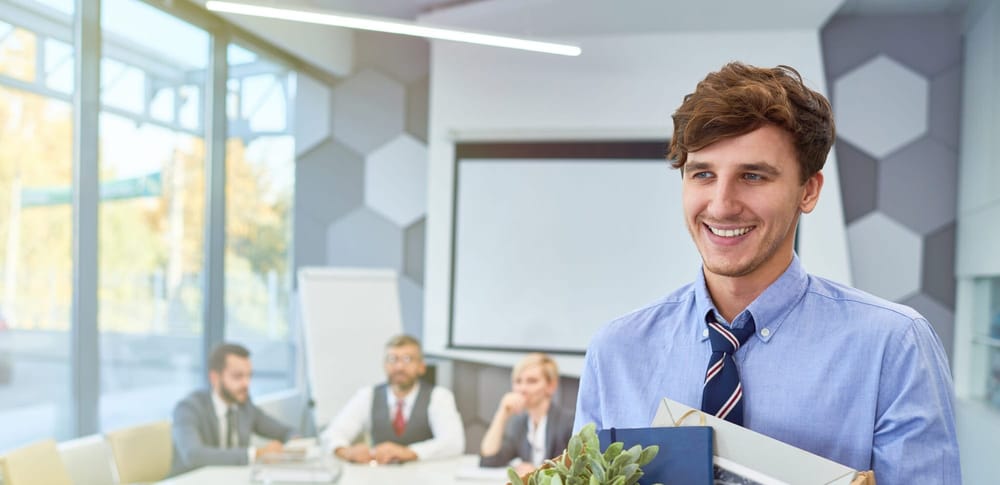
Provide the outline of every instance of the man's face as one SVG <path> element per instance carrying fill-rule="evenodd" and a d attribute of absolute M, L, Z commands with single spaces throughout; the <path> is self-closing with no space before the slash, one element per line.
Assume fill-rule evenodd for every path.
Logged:
<path fill-rule="evenodd" d="M 233 355 L 227 355 L 224 369 L 220 372 L 210 371 L 210 380 L 214 390 L 229 404 L 242 404 L 248 400 L 250 379 L 252 375 L 252 367 L 249 359 Z"/>
<path fill-rule="evenodd" d="M 414 386 L 418 378 L 425 374 L 426 366 L 422 359 L 420 349 L 412 344 L 387 348 L 384 363 L 384 367 L 389 383 L 398 390 L 407 391 Z"/>
<path fill-rule="evenodd" d="M 804 184 L 800 183 L 800 169 L 790 135 L 778 127 L 767 125 L 742 136 L 722 140 L 690 154 L 683 170 L 682 198 L 687 226 L 702 257 L 707 278 L 711 274 L 726 277 L 760 276 L 766 278 L 778 278 L 791 260 L 794 244 L 794 235 L 799 213 L 809 213 L 815 207 L 823 180 L 821 172 L 814 175 Z"/>

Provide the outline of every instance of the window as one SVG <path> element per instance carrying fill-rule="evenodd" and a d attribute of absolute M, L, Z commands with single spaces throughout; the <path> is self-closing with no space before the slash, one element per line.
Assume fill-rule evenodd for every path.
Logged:
<path fill-rule="evenodd" d="M 208 66 L 209 34 L 137 0 L 105 0 L 102 10 L 103 41 L 100 132 L 99 284 L 98 288 L 101 365 L 100 429 L 109 430 L 169 416 L 176 401 L 202 384 L 203 276 L 205 192 L 205 146 L 203 125 L 202 84 Z"/>
<path fill-rule="evenodd" d="M 1000 277 L 983 280 L 982 285 L 988 286 L 989 302 L 984 302 L 988 307 L 988 314 L 990 321 L 988 338 L 982 340 L 989 348 L 989 369 L 987 381 L 987 398 L 994 407 L 1000 409 Z"/>
<path fill-rule="evenodd" d="M 0 141 L 0 237 L 0 431 L 0 452 L 46 437 L 70 438 L 69 419 L 72 408 L 70 401 L 69 334 L 72 293 L 72 208 L 71 201 L 73 120 L 69 97 L 52 91 L 68 92 L 56 87 L 72 86 L 72 70 L 47 69 L 56 56 L 73 67 L 73 48 L 52 39 L 51 35 L 0 21 Z M 58 45 L 58 56 L 52 55 L 52 45 Z"/>
<path fill-rule="evenodd" d="M 296 346 L 290 327 L 290 294 L 292 286 L 292 203 L 294 194 L 295 152 L 291 121 L 295 76 L 288 68 L 237 44 L 228 47 L 229 74 L 227 104 L 229 136 L 227 141 L 225 291 L 226 339 L 244 344 L 251 350 L 255 372 L 252 387 L 256 394 L 291 388 L 295 383 L 294 377 Z"/>

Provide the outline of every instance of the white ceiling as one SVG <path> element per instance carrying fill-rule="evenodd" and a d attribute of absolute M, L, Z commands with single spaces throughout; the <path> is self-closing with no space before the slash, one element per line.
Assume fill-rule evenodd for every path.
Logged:
<path fill-rule="evenodd" d="M 480 2 L 488 3 L 493 0 L 298 0 L 302 4 L 310 4 L 317 7 L 369 15 L 393 17 L 412 20 L 419 16 Z M 839 0 L 842 4 L 836 13 L 850 15 L 918 14 L 937 13 L 958 13 L 964 11 L 970 0 Z M 602 2 L 611 10 L 640 12 L 653 3 L 673 9 L 680 5 L 680 0 L 672 2 L 663 0 L 651 2 L 636 0 L 620 0 L 616 2 L 606 1 Z M 547 0 L 532 0 L 532 6 L 544 9 L 555 7 L 564 8 L 561 12 L 572 12 L 574 7 L 566 8 L 567 4 L 577 7 L 583 2 L 563 2 Z M 685 1 L 684 3 L 692 4 L 705 3 L 696 1 Z M 757 2 L 744 2 L 758 6 L 757 10 L 762 10 Z"/>

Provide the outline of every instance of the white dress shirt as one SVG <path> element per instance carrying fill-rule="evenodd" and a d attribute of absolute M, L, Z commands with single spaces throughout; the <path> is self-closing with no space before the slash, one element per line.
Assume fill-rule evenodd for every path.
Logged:
<path fill-rule="evenodd" d="M 543 464 L 546 459 L 546 443 L 547 421 L 547 415 L 542 417 L 537 426 L 534 423 L 530 416 L 527 421 L 528 430 L 527 439 L 531 449 L 531 460 L 533 465 L 537 467 Z"/>
<path fill-rule="evenodd" d="M 225 449 L 226 447 L 226 439 L 228 432 L 228 428 L 227 415 L 230 405 L 223 400 L 214 390 L 211 395 L 213 406 L 217 419 L 218 425 L 219 447 Z M 256 448 L 251 446 L 247 448 L 249 463 L 254 463 L 256 452 Z M 232 447 L 239 447 L 238 443 Z M 238 431 L 236 434 L 238 441 Z"/>
<path fill-rule="evenodd" d="M 455 456 L 459 455 L 464 451 L 465 441 L 463 424 L 456 407 L 454 397 L 451 391 L 438 385 L 431 389 L 428 411 L 429 424 L 433 435 L 431 439 L 411 444 L 409 448 L 422 460 Z M 349 446 L 363 433 L 371 434 L 371 411 L 373 399 L 373 385 L 359 389 L 320 436 L 326 453 L 333 453 L 337 448 Z M 418 383 L 403 399 L 403 416 L 409 421 L 419 389 Z M 386 386 L 389 420 L 394 416 L 397 399 L 390 386 Z"/>

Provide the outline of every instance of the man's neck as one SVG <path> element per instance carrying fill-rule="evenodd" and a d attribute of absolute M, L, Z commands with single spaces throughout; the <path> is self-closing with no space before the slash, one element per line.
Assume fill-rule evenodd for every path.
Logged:
<path fill-rule="evenodd" d="M 393 385 L 390 386 L 393 394 L 396 398 L 401 400 L 406 398 L 412 392 L 418 387 L 419 383 L 415 383 L 408 388 L 404 389 L 400 387 Z"/>
<path fill-rule="evenodd" d="M 786 271 L 792 260 L 793 255 L 789 254 L 778 261 L 784 261 L 786 264 L 770 264 L 766 263 L 750 274 L 736 277 L 731 277 L 715 274 L 708 271 L 704 271 L 705 280 L 708 291 L 717 310 L 726 321 L 730 323 Z"/>

